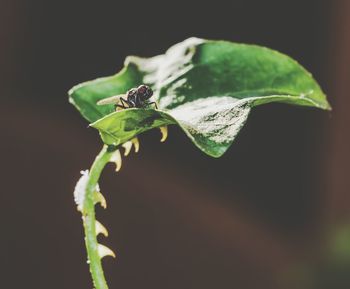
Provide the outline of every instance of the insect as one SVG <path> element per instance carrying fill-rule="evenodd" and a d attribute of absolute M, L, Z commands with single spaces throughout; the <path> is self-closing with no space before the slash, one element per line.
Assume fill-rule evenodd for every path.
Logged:
<path fill-rule="evenodd" d="M 103 99 L 97 102 L 97 105 L 101 105 L 114 104 L 117 110 L 119 108 L 125 109 L 128 108 L 145 108 L 153 104 L 154 104 L 156 109 L 158 109 L 156 102 L 151 102 L 148 100 L 152 97 L 153 93 L 152 89 L 148 86 L 143 84 L 138 87 L 130 89 L 126 94 L 117 95 Z"/>

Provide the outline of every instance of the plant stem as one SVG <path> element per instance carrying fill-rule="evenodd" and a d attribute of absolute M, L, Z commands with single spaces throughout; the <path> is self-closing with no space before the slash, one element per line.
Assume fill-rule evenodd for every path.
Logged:
<path fill-rule="evenodd" d="M 84 203 L 83 210 L 83 220 L 85 236 L 85 241 L 89 263 L 91 273 L 94 285 L 96 289 L 108 289 L 103 270 L 101 263 L 101 258 L 98 252 L 98 243 L 96 233 L 96 225 L 95 212 L 94 195 L 101 173 L 104 168 L 109 161 L 113 153 L 107 146 L 104 146 L 100 153 L 97 156 L 90 170 L 87 183 Z"/>

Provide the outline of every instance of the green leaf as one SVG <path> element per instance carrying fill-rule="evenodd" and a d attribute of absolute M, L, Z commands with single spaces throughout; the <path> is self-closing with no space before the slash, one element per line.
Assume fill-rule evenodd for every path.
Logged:
<path fill-rule="evenodd" d="M 194 38 L 190 38 L 170 48 L 165 54 L 150 58 L 128 57 L 125 62 L 125 68 L 118 74 L 78 85 L 70 90 L 70 100 L 87 120 L 92 122 L 91 126 L 98 129 L 105 143 L 118 145 L 149 129 L 171 124 L 178 124 L 198 148 L 210 155 L 218 158 L 227 150 L 246 121 L 252 107 L 272 102 L 276 102 L 327 109 L 331 109 L 326 97 L 312 75 L 290 57 L 270 49 L 253 45 L 240 44 L 223 41 L 213 41 Z M 115 112 L 113 105 L 100 106 L 96 105 L 97 101 L 114 95 L 123 94 L 129 89 L 143 83 L 150 85 L 154 91 L 154 98 L 158 101 L 159 109 L 128 109 Z"/>

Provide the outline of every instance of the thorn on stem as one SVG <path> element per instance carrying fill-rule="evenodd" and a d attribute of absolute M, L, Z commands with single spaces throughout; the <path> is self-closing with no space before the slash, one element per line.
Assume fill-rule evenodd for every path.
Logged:
<path fill-rule="evenodd" d="M 167 138 L 168 134 L 168 128 L 167 126 L 164 126 L 160 127 L 160 132 L 161 130 L 162 137 L 160 141 L 160 142 L 164 142 Z"/>
<path fill-rule="evenodd" d="M 131 141 L 134 146 L 135 152 L 136 154 L 139 150 L 139 146 L 140 147 L 139 141 L 137 137 L 136 137 L 131 140 Z"/>
<path fill-rule="evenodd" d="M 124 156 L 128 156 L 130 152 L 132 147 L 132 142 L 130 141 L 128 141 L 124 143 L 123 142 L 122 147 L 124 147 L 125 151 L 124 152 Z"/>
<path fill-rule="evenodd" d="M 96 235 L 97 236 L 100 234 L 105 235 L 103 236 L 108 237 L 108 232 L 106 228 L 98 221 L 96 219 L 95 223 L 95 227 Z"/>
<path fill-rule="evenodd" d="M 119 150 L 116 150 L 113 154 L 110 159 L 110 162 L 114 162 L 116 165 L 116 169 L 117 173 L 121 168 L 122 164 L 122 158 Z"/>
<path fill-rule="evenodd" d="M 110 256 L 116 258 L 116 256 L 114 252 L 109 248 L 101 244 L 98 244 L 98 252 L 99 256 L 101 259 L 107 256 Z"/>
<path fill-rule="evenodd" d="M 105 209 L 106 209 L 107 205 L 105 197 L 103 196 L 101 192 L 97 191 L 96 191 L 94 195 L 94 204 L 100 203 L 101 206 Z"/>

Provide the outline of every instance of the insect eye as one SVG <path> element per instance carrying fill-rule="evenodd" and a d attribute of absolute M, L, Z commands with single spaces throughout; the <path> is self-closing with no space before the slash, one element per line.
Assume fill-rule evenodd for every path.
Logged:
<path fill-rule="evenodd" d="M 145 85 L 140 85 L 137 90 L 139 94 L 140 94 L 144 95 L 146 92 L 148 87 Z"/>

